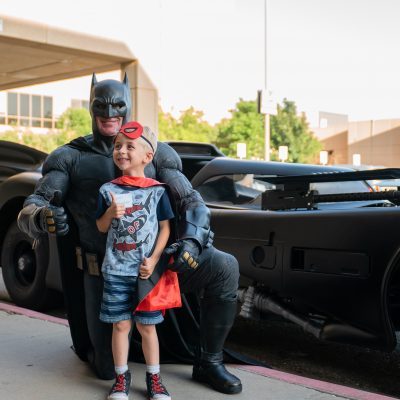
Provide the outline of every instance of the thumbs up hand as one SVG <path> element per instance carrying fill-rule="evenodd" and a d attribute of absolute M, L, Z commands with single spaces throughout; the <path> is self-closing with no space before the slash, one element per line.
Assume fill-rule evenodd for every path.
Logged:
<path fill-rule="evenodd" d="M 42 231 L 59 236 L 63 236 L 67 234 L 69 230 L 67 214 L 62 206 L 62 196 L 61 191 L 55 191 L 51 200 L 50 201 L 48 206 L 42 208 L 40 212 L 40 226 Z"/>
<path fill-rule="evenodd" d="M 112 200 L 108 210 L 109 215 L 113 218 L 117 218 L 118 219 L 122 217 L 125 213 L 125 205 L 123 204 L 117 203 L 117 200 L 115 194 L 112 192 L 110 192 L 111 198 Z"/>

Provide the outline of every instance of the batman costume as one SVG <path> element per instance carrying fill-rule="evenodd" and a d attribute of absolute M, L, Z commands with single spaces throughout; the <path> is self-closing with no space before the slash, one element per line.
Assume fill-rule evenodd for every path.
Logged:
<path fill-rule="evenodd" d="M 99 271 L 105 252 L 106 235 L 98 231 L 95 222 L 95 215 L 99 189 L 101 185 L 118 177 L 121 173 L 114 165 L 112 156 L 113 136 L 104 133 L 103 127 L 119 121 L 119 127 L 129 120 L 131 105 L 129 84 L 126 75 L 123 82 L 112 80 L 97 81 L 93 74 L 90 97 L 90 109 L 92 120 L 92 134 L 78 138 L 56 149 L 47 157 L 42 170 L 43 176 L 36 186 L 34 193 L 27 198 L 18 218 L 19 228 L 37 240 L 45 233 L 55 234 L 57 238 L 63 289 L 74 350 L 81 359 L 88 362 L 98 377 L 102 379 L 111 379 L 115 377 L 111 348 L 112 325 L 100 322 L 99 314 L 103 285 L 103 280 Z M 193 362 L 193 379 L 210 385 L 216 390 L 228 394 L 241 393 L 242 385 L 239 379 L 227 371 L 223 363 L 223 345 L 235 319 L 239 273 L 238 263 L 233 256 L 218 250 L 212 244 L 212 233 L 210 229 L 210 213 L 198 192 L 194 190 L 182 172 L 181 160 L 175 151 L 165 143 L 159 142 L 153 162 L 145 168 L 146 176 L 168 185 L 176 213 L 176 242 L 165 250 L 167 254 L 172 254 L 175 262 L 169 267 L 178 273 L 181 292 L 195 295 L 200 318 L 199 325 L 191 311 L 189 301 L 185 301 L 187 308 L 184 317 L 181 311 L 167 311 L 165 323 L 161 324 L 159 332 L 161 351 L 167 357 Z M 186 320 L 192 320 L 191 327 L 186 326 Z M 197 338 L 193 342 L 193 332 Z"/>

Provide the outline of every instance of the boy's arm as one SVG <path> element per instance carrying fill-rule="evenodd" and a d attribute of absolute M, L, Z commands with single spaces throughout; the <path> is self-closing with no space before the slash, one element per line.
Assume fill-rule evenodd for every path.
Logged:
<path fill-rule="evenodd" d="M 112 222 L 113 218 L 121 218 L 125 212 L 125 208 L 124 204 L 117 204 L 115 196 L 111 191 L 110 193 L 112 200 L 111 204 L 103 214 L 96 220 L 96 224 L 99 231 L 104 233 L 107 232 Z"/>
<path fill-rule="evenodd" d="M 104 214 L 96 220 L 96 224 L 99 231 L 104 233 L 107 232 L 110 226 L 112 221 L 112 216 L 111 218 L 109 211 L 109 207 Z"/>
<path fill-rule="evenodd" d="M 140 266 L 139 271 L 139 277 L 142 279 L 148 279 L 153 272 L 155 267 L 158 262 L 165 247 L 169 238 L 170 232 L 170 223 L 168 219 L 166 220 L 159 221 L 159 234 L 151 257 L 144 258 L 143 262 Z"/>
<path fill-rule="evenodd" d="M 168 220 L 162 220 L 164 221 L 159 221 L 159 233 L 154 250 L 152 254 L 151 258 L 157 263 L 160 258 L 165 247 L 168 241 L 170 234 L 170 221 Z"/>

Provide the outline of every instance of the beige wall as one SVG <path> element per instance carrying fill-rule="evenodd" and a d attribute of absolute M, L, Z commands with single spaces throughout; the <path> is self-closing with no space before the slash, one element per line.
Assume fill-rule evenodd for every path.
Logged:
<path fill-rule="evenodd" d="M 400 119 L 393 120 L 363 121 L 349 123 L 348 152 L 349 161 L 355 152 L 361 155 L 362 164 L 377 165 L 383 165 L 389 167 L 400 167 Z"/>
<path fill-rule="evenodd" d="M 324 140 L 321 141 L 323 145 L 323 150 L 327 150 L 329 155 L 328 162 L 330 164 L 347 164 L 349 163 L 347 151 L 348 131 L 346 130 L 328 137 Z"/>
<path fill-rule="evenodd" d="M 321 142 L 323 146 L 322 150 L 328 151 L 328 164 L 348 164 L 348 128 L 347 124 L 341 124 L 337 126 L 333 126 L 328 128 L 316 128 L 313 130 L 316 137 Z"/>
<path fill-rule="evenodd" d="M 385 120 L 349 122 L 347 127 L 340 126 L 336 127 L 333 126 L 328 129 L 315 129 L 314 132 L 316 136 L 324 146 L 324 150 L 328 150 L 330 153 L 329 164 L 351 164 L 353 159 L 353 154 L 361 154 L 361 164 L 390 167 L 400 167 L 400 119 Z"/>

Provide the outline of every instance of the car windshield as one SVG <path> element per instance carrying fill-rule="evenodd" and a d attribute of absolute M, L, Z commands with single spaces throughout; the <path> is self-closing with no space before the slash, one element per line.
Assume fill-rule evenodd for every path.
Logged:
<path fill-rule="evenodd" d="M 221 175 L 212 177 L 196 188 L 202 196 L 205 202 L 218 203 L 229 205 L 249 206 L 249 208 L 261 208 L 261 195 L 264 191 L 276 189 L 276 185 L 267 181 L 268 176 L 263 175 L 245 174 L 233 174 L 231 175 Z M 372 190 L 370 186 L 364 181 L 346 181 L 342 182 L 332 182 L 310 183 L 310 189 L 316 191 L 320 194 L 355 193 L 362 192 L 368 192 Z"/>

